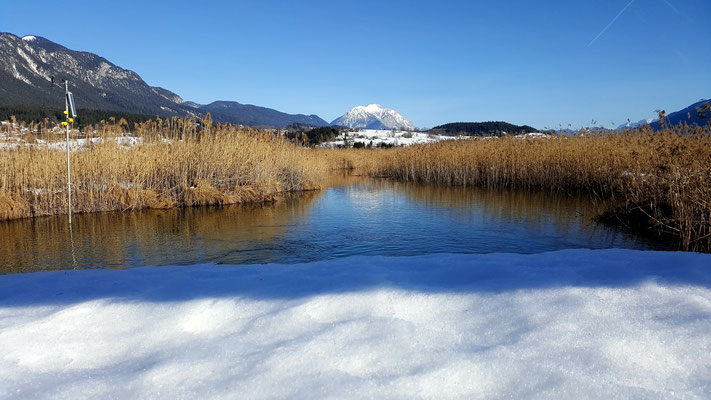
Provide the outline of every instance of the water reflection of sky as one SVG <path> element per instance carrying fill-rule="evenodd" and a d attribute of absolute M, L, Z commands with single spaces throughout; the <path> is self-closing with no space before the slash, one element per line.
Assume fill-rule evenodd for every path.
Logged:
<path fill-rule="evenodd" d="M 277 262 L 300 262 L 356 255 L 412 255 L 432 253 L 486 253 L 497 252 L 534 253 L 569 248 L 660 248 L 640 238 L 592 223 L 592 218 L 601 209 L 585 197 L 551 193 L 471 188 L 448 188 L 351 177 L 325 190 L 287 198 L 274 204 L 244 207 L 202 208 L 82 215 L 75 217 L 71 238 L 65 217 L 53 217 L 0 223 L 0 265 L 3 272 L 72 268 L 117 268 L 146 265 L 217 263 L 239 264 Z"/>
<path fill-rule="evenodd" d="M 597 226 L 586 215 L 592 216 L 594 205 L 578 197 L 509 191 L 453 188 L 437 188 L 426 185 L 403 184 L 384 181 L 366 181 L 352 186 L 335 188 L 328 192 L 326 203 L 334 205 L 321 216 L 318 211 L 313 213 L 309 229 L 315 237 L 337 237 L 345 240 L 333 256 L 356 254 L 355 248 L 363 254 L 407 255 L 440 252 L 478 253 L 499 252 L 533 253 L 564 248 L 647 247 L 636 238 Z"/>

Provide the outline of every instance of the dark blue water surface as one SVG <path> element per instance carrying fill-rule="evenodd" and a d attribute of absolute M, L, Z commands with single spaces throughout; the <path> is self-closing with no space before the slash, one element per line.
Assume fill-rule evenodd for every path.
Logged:
<path fill-rule="evenodd" d="M 533 253 L 572 248 L 604 248 L 667 249 L 671 247 L 594 223 L 592 219 L 602 208 L 585 196 L 539 192 L 465 188 L 450 188 L 344 176 L 325 190 L 287 197 L 274 204 L 253 206 L 205 207 L 170 210 L 154 210 L 126 213 L 110 213 L 75 216 L 70 235 L 66 216 L 41 218 L 0 223 L 0 273 L 24 272 L 51 269 L 84 268 L 117 268 L 152 265 L 214 263 L 236 264 L 277 262 L 284 263 L 303 262 L 355 255 L 416 255 L 432 253 L 489 253 L 494 252 Z"/>

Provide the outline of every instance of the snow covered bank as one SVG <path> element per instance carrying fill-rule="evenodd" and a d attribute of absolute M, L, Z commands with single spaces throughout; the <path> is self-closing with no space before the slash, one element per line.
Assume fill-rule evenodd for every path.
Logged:
<path fill-rule="evenodd" d="M 344 145 L 344 140 L 347 140 L 350 146 L 356 143 L 360 143 L 377 147 L 383 145 L 408 147 L 414 145 L 432 143 L 447 140 L 490 140 L 500 138 L 495 136 L 448 136 L 416 131 L 390 130 L 362 129 L 354 132 L 346 132 L 338 136 L 336 140 L 325 142 L 320 146 L 331 148 Z M 518 135 L 514 137 L 521 139 L 530 139 L 551 138 L 553 135 L 537 132 Z"/>
<path fill-rule="evenodd" d="M 322 146 L 331 148 L 343 145 L 346 138 L 350 144 L 359 143 L 376 147 L 380 145 L 405 146 L 406 147 L 417 144 L 433 143 L 438 141 L 447 140 L 454 140 L 456 137 L 438 135 L 430 134 L 423 132 L 396 130 L 385 130 L 363 129 L 355 132 L 345 132 L 346 137 L 342 134 L 334 141 L 322 143 Z"/>
<path fill-rule="evenodd" d="M 534 255 L 432 255 L 412 257 L 356 257 L 296 265 L 159 267 L 120 271 L 104 270 L 69 271 L 0 276 L 0 398 L 499 398 L 673 398 L 680 397 L 707 398 L 711 396 L 711 255 L 620 250 L 568 250 Z"/>
<path fill-rule="evenodd" d="M 0 151 L 5 150 L 14 150 L 21 147 L 34 148 L 41 150 L 66 151 L 67 143 L 60 136 L 54 137 L 52 141 L 42 139 L 34 138 L 33 142 L 28 142 L 20 135 L 13 135 L 7 136 L 0 133 Z M 70 151 L 74 151 L 84 149 L 88 146 L 94 144 L 101 144 L 105 142 L 103 138 L 97 137 L 92 138 L 88 138 L 70 139 L 69 143 Z M 142 137 L 126 136 L 117 136 L 108 140 L 116 143 L 119 147 L 128 148 L 133 148 L 137 146 L 142 145 L 144 141 Z M 164 142 L 170 142 L 166 139 L 163 139 Z"/>

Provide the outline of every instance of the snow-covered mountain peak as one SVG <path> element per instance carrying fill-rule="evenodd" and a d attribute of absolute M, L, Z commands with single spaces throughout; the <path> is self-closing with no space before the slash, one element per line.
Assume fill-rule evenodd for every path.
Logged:
<path fill-rule="evenodd" d="M 375 112 L 379 112 L 383 111 L 383 108 L 378 104 L 370 104 L 366 106 L 357 106 L 356 108 L 362 109 L 366 111 L 366 112 L 370 112 L 374 113 Z"/>
<path fill-rule="evenodd" d="M 353 108 L 345 114 L 331 123 L 333 125 L 345 126 L 353 128 L 380 129 L 393 129 L 414 130 L 413 124 L 393 109 L 382 108 L 379 104 L 370 104 L 366 106 L 357 106 Z"/>
<path fill-rule="evenodd" d="M 29 35 L 22 37 L 22 40 L 30 42 L 36 40 L 37 38 L 37 37 L 32 35 Z"/>

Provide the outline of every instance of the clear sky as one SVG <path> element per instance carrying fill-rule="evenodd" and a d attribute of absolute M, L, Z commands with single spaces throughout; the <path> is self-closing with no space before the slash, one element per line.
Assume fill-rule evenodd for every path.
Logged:
<path fill-rule="evenodd" d="M 94 52 L 122 67 L 136 71 L 150 85 L 166 87 L 186 99 L 203 104 L 222 99 L 260 105 L 291 113 L 316 114 L 330 122 L 354 106 L 375 103 L 397 110 L 420 128 L 448 122 L 500 120 L 542 128 L 589 125 L 593 119 L 605 125 L 650 117 L 658 107 L 672 112 L 711 95 L 711 0 L 637 0 L 365 1 L 165 1 L 145 0 L 101 1 L 91 0 L 59 1 L 0 0 L 0 30 L 20 35 L 40 35 L 73 49 Z"/>

